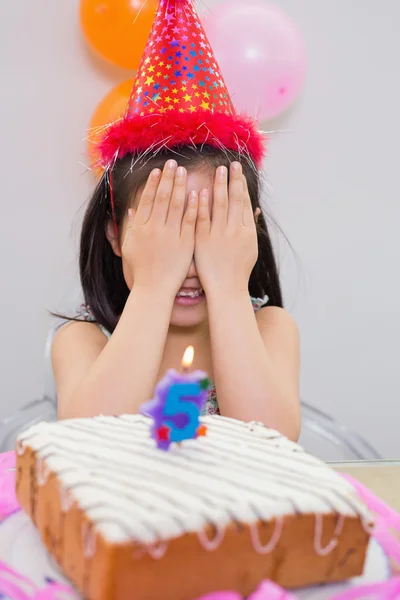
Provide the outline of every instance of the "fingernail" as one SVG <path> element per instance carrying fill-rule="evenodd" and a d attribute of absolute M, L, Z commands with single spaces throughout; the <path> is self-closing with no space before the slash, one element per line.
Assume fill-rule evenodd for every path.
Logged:
<path fill-rule="evenodd" d="M 176 168 L 177 164 L 178 163 L 174 160 L 172 160 L 168 161 L 168 165 L 167 163 L 168 168 L 172 170 Z"/>
<path fill-rule="evenodd" d="M 189 199 L 190 204 L 195 204 L 197 201 L 197 192 L 194 190 L 190 192 Z"/>
<path fill-rule="evenodd" d="M 185 169 L 184 168 L 180 166 L 181 167 L 178 167 L 177 171 L 177 175 L 180 177 L 184 177 L 185 173 Z"/>
<path fill-rule="evenodd" d="M 220 177 L 225 177 L 227 173 L 227 170 L 225 166 L 220 166 L 218 169 L 218 173 Z"/>
<path fill-rule="evenodd" d="M 232 167 L 235 171 L 240 172 L 242 172 L 242 166 L 238 161 L 237 163 L 236 161 L 232 163 Z"/>
<path fill-rule="evenodd" d="M 154 169 L 152 173 L 152 176 L 156 179 L 158 179 L 160 177 L 161 173 L 160 169 Z"/>
<path fill-rule="evenodd" d="M 128 211 L 128 218 L 131 219 L 133 215 L 133 212 L 131 208 L 129 208 Z"/>

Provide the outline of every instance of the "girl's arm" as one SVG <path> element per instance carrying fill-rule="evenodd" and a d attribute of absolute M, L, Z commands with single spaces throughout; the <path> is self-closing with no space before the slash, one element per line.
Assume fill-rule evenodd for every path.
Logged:
<path fill-rule="evenodd" d="M 280 308 L 263 308 L 256 317 L 253 310 L 248 290 L 249 277 L 257 259 L 258 249 L 255 220 L 245 178 L 240 163 L 232 163 L 229 184 L 227 170 L 224 166 L 217 169 L 214 186 L 214 194 L 211 219 L 207 190 L 201 191 L 196 232 L 196 264 L 203 287 L 206 293 L 209 315 L 214 374 L 221 414 L 247 421 L 251 420 L 260 421 L 293 439 L 297 439 L 299 432 L 299 345 L 297 329 L 289 315 Z"/>
<path fill-rule="evenodd" d="M 55 341 L 52 355 L 59 403 L 59 414 L 61 418 L 91 416 L 99 414 L 108 415 L 137 412 L 141 404 L 150 398 L 153 392 L 162 359 L 175 296 L 187 275 L 194 252 L 194 237 L 198 206 L 198 195 L 192 192 L 185 210 L 187 175 L 186 169 L 177 169 L 176 161 L 167 161 L 163 174 L 157 169 L 151 174 L 142 195 L 137 212 L 130 210 L 128 222 L 123 228 L 121 248 L 118 240 L 111 240 L 114 251 L 122 256 L 124 271 L 133 283 L 133 287 L 117 326 L 109 342 L 95 325 L 85 323 L 71 324 L 60 331 Z"/>
<path fill-rule="evenodd" d="M 108 415 L 138 412 L 142 403 L 150 398 L 154 389 L 162 358 L 169 325 L 173 299 L 137 288 L 133 288 L 119 322 L 109 341 L 96 325 L 88 323 L 71 323 L 60 330 L 53 344 L 52 356 L 58 399 L 59 418 L 91 417 L 100 414 Z"/>
<path fill-rule="evenodd" d="M 221 414 L 246 421 L 260 421 L 284 434 L 290 439 L 297 441 L 300 431 L 299 372 L 299 338 L 297 326 L 289 314 L 281 309 L 273 307 L 261 309 L 255 315 L 248 293 L 233 293 L 225 297 L 222 290 L 215 289 L 208 297 L 211 340 L 214 359 L 214 375 Z"/>

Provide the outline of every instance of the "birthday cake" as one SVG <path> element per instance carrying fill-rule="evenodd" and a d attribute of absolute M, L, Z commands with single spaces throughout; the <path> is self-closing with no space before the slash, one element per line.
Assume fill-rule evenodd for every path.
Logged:
<path fill-rule="evenodd" d="M 138 415 L 126 415 L 118 417 L 100 417 L 38 424 L 21 435 L 17 443 L 17 493 L 20 504 L 34 522 L 47 548 L 82 595 L 91 600 L 193 600 L 204 594 L 220 590 L 236 590 L 245 597 L 254 591 L 262 580 L 270 579 L 287 588 L 344 580 L 362 573 L 371 530 L 371 516 L 351 485 L 321 461 L 307 454 L 302 448 L 261 424 L 243 422 L 217 416 L 200 419 L 207 430 L 206 436 L 172 445 L 167 453 L 159 449 L 151 435 L 151 419 Z"/>

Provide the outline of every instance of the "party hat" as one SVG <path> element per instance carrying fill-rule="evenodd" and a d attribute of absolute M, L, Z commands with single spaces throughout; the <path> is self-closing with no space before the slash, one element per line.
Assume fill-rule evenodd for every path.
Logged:
<path fill-rule="evenodd" d="M 258 167 L 265 153 L 265 140 L 253 118 L 236 113 L 216 59 L 193 4 L 193 0 L 160 0 L 154 23 L 138 71 L 125 116 L 107 127 L 98 147 L 104 167 L 109 167 L 118 158 L 131 154 L 135 156 L 190 145 L 197 147 L 207 144 L 221 149 L 234 151 L 247 156 Z"/>

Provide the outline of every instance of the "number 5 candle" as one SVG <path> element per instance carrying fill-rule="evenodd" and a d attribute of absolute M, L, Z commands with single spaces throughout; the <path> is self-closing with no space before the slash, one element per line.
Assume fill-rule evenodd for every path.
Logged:
<path fill-rule="evenodd" d="M 184 374 L 180 373 L 175 370 L 169 370 L 156 387 L 154 399 L 144 404 L 141 408 L 141 413 L 153 419 L 151 433 L 159 448 L 163 450 L 168 450 L 173 442 L 179 443 L 189 439 L 194 439 L 206 435 L 206 427 L 201 425 L 199 417 L 207 399 L 210 382 L 206 373 L 199 371 L 189 372 L 194 356 L 194 350 L 191 345 L 185 352 L 182 363 Z"/>

